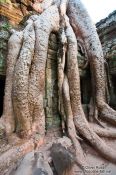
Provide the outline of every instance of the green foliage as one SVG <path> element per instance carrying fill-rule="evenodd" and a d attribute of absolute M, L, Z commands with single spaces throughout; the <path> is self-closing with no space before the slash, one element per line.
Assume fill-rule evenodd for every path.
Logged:
<path fill-rule="evenodd" d="M 7 22 L 1 25 L 3 26 L 1 28 L 6 31 L 8 31 L 11 27 L 11 25 Z"/>
<path fill-rule="evenodd" d="M 112 59 L 116 60 L 116 55 L 115 53 L 112 57 Z"/>

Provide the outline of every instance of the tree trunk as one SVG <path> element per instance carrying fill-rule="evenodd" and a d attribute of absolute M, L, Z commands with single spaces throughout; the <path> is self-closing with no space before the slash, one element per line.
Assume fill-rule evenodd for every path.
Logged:
<path fill-rule="evenodd" d="M 15 67 L 13 80 L 13 100 L 14 114 L 16 118 L 15 119 L 17 124 L 16 127 L 16 132 L 21 134 L 25 131 L 29 133 L 31 129 L 31 126 L 32 120 L 30 116 L 29 110 L 28 97 L 28 88 L 29 74 L 31 63 L 33 58 L 35 41 L 35 35 L 34 31 L 33 22 L 34 21 L 30 20 L 24 31 L 24 36 L 22 48 L 18 59 Z"/>
<path fill-rule="evenodd" d="M 115 123 L 116 123 L 116 112 L 106 104 L 106 98 L 105 93 L 106 95 L 106 89 L 105 84 L 106 86 L 105 79 L 105 70 L 104 66 L 105 62 L 101 45 L 96 29 L 92 22 L 90 17 L 89 17 L 88 13 L 83 5 L 80 0 L 69 0 L 68 8 L 67 12 L 70 19 L 70 22 L 73 28 L 76 35 L 77 36 L 81 37 L 84 42 L 87 52 L 90 63 L 91 71 L 91 75 L 92 75 L 95 82 L 94 85 L 96 97 L 96 104 L 100 113 L 100 117 L 102 117 L 110 122 Z"/>
<path fill-rule="evenodd" d="M 93 130 L 89 126 L 83 111 L 81 103 L 80 88 L 79 74 L 77 62 L 77 44 L 76 37 L 70 25 L 68 25 L 66 30 L 66 34 L 68 41 L 69 45 L 68 43 L 67 61 L 67 75 L 69 83 L 70 94 L 71 104 L 74 120 L 75 125 L 78 131 L 87 139 L 88 139 L 91 144 L 106 158 L 111 160 L 116 163 L 116 153 L 114 150 L 110 150 L 110 147 L 107 146 L 103 141 L 103 140 L 98 137 Z M 110 151 L 110 152 L 108 151 L 109 149 Z"/>
<path fill-rule="evenodd" d="M 45 69 L 47 56 L 48 44 L 49 36 L 52 31 L 57 31 L 59 26 L 59 17 L 58 10 L 56 6 L 52 6 L 46 10 L 41 16 L 39 16 L 37 21 L 35 21 L 35 33 L 36 37 L 35 50 L 34 58 L 31 66 L 29 82 L 29 103 L 31 111 L 31 115 L 33 115 L 33 119 L 32 130 L 35 131 L 36 131 L 42 135 L 46 134 L 45 133 L 45 116 L 43 106 L 43 99 L 45 87 Z"/>
<path fill-rule="evenodd" d="M 12 89 L 13 81 L 14 71 L 15 65 L 19 55 L 20 50 L 22 45 L 23 35 L 23 31 L 19 32 L 17 32 L 15 31 L 11 36 L 8 43 L 8 48 L 7 65 L 6 76 L 5 89 L 4 104 L 3 113 L 3 117 L 5 121 L 5 126 L 7 135 L 8 134 L 12 134 L 10 133 L 14 132 L 15 128 L 15 121 L 13 108 L 12 99 Z"/>

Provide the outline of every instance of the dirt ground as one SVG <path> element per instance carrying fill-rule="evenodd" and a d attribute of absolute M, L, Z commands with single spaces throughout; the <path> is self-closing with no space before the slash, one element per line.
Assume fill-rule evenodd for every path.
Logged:
<path fill-rule="evenodd" d="M 81 141 L 84 152 L 87 158 L 87 161 L 89 165 L 85 169 L 87 175 L 93 175 L 94 171 L 97 175 L 116 175 L 116 165 L 113 164 L 109 162 L 103 158 L 93 149 L 90 144 L 86 142 L 86 144 L 82 141 Z M 71 144 L 70 140 L 68 140 L 65 136 L 61 138 L 60 132 L 56 131 L 50 131 L 46 136 L 45 140 L 46 140 L 44 144 L 37 149 L 36 151 L 42 152 L 46 160 L 49 162 L 50 156 L 50 151 L 49 149 L 54 142 L 57 142 L 57 140 L 60 140 L 64 146 L 69 147 L 72 152 L 74 151 L 73 147 Z M 28 157 L 28 162 L 27 162 L 23 164 L 23 168 L 21 168 L 21 162 L 23 161 L 23 157 L 19 160 L 16 162 L 4 172 L 1 174 L 0 175 L 14 175 L 18 172 L 19 174 L 17 175 L 29 175 L 30 169 L 31 163 L 30 163 L 33 152 L 33 151 L 25 155 L 29 156 Z M 0 155 L 4 154 L 8 150 L 12 148 L 12 145 L 9 144 L 8 145 L 6 140 L 0 142 Z M 114 139 L 108 139 L 104 138 L 108 145 L 113 148 L 116 149 L 116 140 Z M 75 175 L 84 175 L 84 174 L 80 168 L 75 165 L 74 164 L 73 173 Z M 54 175 L 56 175 L 55 171 L 54 171 Z M 52 167 L 53 171 L 55 169 Z"/>

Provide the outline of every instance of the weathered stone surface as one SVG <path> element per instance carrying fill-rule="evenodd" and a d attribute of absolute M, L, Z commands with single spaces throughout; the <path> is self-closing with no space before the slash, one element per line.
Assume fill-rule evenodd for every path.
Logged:
<path fill-rule="evenodd" d="M 5 128 L 3 124 L 3 121 L 4 120 L 0 119 L 0 140 L 3 139 L 4 139 L 5 135 Z"/>
<path fill-rule="evenodd" d="M 72 175 L 73 173 L 73 167 L 75 160 L 74 156 L 69 150 L 68 148 L 67 150 L 64 146 L 63 147 L 61 143 L 56 144 L 55 142 L 52 146 L 51 151 L 51 155 L 55 169 L 58 175 Z"/>
<path fill-rule="evenodd" d="M 5 75 L 6 63 L 7 52 L 8 40 L 10 36 L 9 29 L 10 27 L 9 22 L 7 18 L 2 16 L 1 20 L 0 21 L 0 75 Z"/>
<path fill-rule="evenodd" d="M 108 64 L 110 79 L 111 87 L 109 88 L 110 98 L 110 105 L 114 108 L 116 109 L 116 78 L 116 10 L 115 10 L 106 18 L 102 20 L 96 24 L 98 31 L 99 36 L 101 41 L 104 54 L 106 60 Z"/>
<path fill-rule="evenodd" d="M 58 143 L 60 143 L 63 147 L 67 148 L 66 149 L 71 147 L 72 146 L 72 142 L 71 141 L 68 137 L 64 136 L 63 137 L 58 139 L 57 142 Z"/>
<path fill-rule="evenodd" d="M 47 161 L 46 161 L 42 152 L 31 152 L 27 154 L 22 161 L 20 165 L 16 171 L 11 173 L 11 175 L 24 175 L 22 174 L 27 175 L 53 175 L 53 173 Z"/>
<path fill-rule="evenodd" d="M 115 74 L 116 76 L 116 11 L 115 11 L 110 14 L 109 15 L 108 17 L 102 20 L 96 24 L 98 31 L 99 36 L 101 41 L 104 54 L 105 57 L 109 65 L 110 74 Z"/>
<path fill-rule="evenodd" d="M 45 93 L 46 105 L 45 109 L 46 115 L 46 124 L 47 128 L 59 127 L 60 123 L 60 120 L 58 108 L 58 94 L 57 75 L 57 54 L 58 44 L 58 40 L 56 35 L 52 33 L 50 36 L 49 41 L 48 50 L 48 54 L 46 66 L 46 88 Z"/>

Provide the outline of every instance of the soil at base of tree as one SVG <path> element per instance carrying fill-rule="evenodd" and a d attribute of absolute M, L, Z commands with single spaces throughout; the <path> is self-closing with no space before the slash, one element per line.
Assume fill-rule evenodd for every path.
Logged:
<path fill-rule="evenodd" d="M 84 141 L 81 141 L 82 147 L 84 151 L 85 156 L 86 154 L 87 161 L 89 164 L 90 165 L 85 168 L 86 174 L 91 175 L 93 175 L 94 172 L 98 172 L 98 175 L 115 175 L 116 171 L 116 165 L 108 161 L 101 157 L 100 157 L 99 153 L 96 152 L 89 143 L 85 143 Z M 57 142 L 57 141 L 64 145 L 73 153 L 74 153 L 74 149 L 72 144 L 71 146 L 69 140 L 67 142 L 67 137 L 63 136 L 62 138 L 60 130 L 57 130 L 51 129 L 47 134 L 45 138 L 45 143 L 39 147 L 36 151 L 41 152 L 42 152 L 45 158 L 49 163 L 50 156 L 49 158 L 50 151 L 50 147 L 51 147 L 53 143 Z M 15 162 L 8 168 L 1 174 L 3 175 L 16 175 L 14 174 L 18 171 L 18 167 L 20 167 L 20 165 L 24 157 L 28 154 L 32 154 L 33 150 L 32 152 L 28 153 L 24 156 L 22 156 L 19 160 L 15 160 Z M 0 155 L 1 155 L 11 149 L 12 149 L 12 145 L 9 144 L 8 145 L 6 140 L 1 140 L 0 143 Z M 116 139 L 110 139 L 104 138 L 103 140 L 111 147 L 114 149 L 115 149 L 116 141 Z M 83 171 L 75 164 L 73 168 L 73 175 L 84 175 Z M 57 174 L 54 168 L 53 163 L 51 167 L 54 174 L 54 175 L 58 175 Z M 27 175 L 28 173 L 28 165 L 26 165 L 26 168 L 24 165 L 24 169 L 27 169 Z M 17 172 L 20 174 L 24 173 L 21 171 L 22 172 Z"/>

